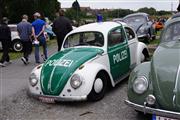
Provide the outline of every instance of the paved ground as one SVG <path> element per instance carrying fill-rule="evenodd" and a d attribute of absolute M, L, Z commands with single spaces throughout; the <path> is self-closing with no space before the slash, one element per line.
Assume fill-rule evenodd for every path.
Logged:
<path fill-rule="evenodd" d="M 50 120 L 148 120 L 152 119 L 148 116 L 145 116 L 141 114 L 138 114 L 133 110 L 124 104 L 124 101 L 127 97 L 126 93 L 127 89 L 127 79 L 122 82 L 115 88 L 109 90 L 105 97 L 101 101 L 95 102 L 64 102 L 56 104 L 50 104 L 42 103 L 39 101 L 29 97 L 26 93 L 27 91 L 27 87 L 28 77 L 30 72 L 35 65 L 33 55 L 31 58 L 32 63 L 27 66 L 24 66 L 21 61 L 22 60 L 17 60 L 13 61 L 13 63 L 8 66 L 4 68 L 0 68 L 0 94 L 1 98 L 0 103 L 0 119 L 3 120 L 39 120 L 43 119 Z M 55 46 L 48 50 L 50 54 L 54 53 L 56 50 Z"/>

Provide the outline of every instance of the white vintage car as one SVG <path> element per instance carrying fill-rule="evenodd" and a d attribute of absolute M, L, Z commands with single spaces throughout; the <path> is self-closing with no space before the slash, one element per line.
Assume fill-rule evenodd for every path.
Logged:
<path fill-rule="evenodd" d="M 19 52 L 23 50 L 23 46 L 21 40 L 20 41 L 20 36 L 18 34 L 17 29 L 17 25 L 15 24 L 9 24 L 8 27 L 10 28 L 11 32 L 11 36 L 12 46 L 11 47 L 14 51 Z M 0 41 L 0 50 L 4 49 L 2 48 L 2 44 Z"/>
<path fill-rule="evenodd" d="M 114 87 L 122 80 L 129 75 L 129 72 L 137 65 L 149 57 L 148 49 L 146 45 L 142 43 L 137 40 L 137 36 L 133 30 L 126 24 L 122 22 L 119 23 L 115 22 L 102 22 L 98 23 L 94 23 L 81 26 L 75 29 L 68 34 L 65 38 L 62 47 L 62 51 L 59 52 L 51 56 L 45 63 L 38 66 L 33 69 L 30 75 L 29 80 L 29 94 L 34 97 L 44 102 L 69 101 L 74 101 L 87 100 L 96 101 L 101 99 L 104 97 L 107 87 L 110 86 Z"/>

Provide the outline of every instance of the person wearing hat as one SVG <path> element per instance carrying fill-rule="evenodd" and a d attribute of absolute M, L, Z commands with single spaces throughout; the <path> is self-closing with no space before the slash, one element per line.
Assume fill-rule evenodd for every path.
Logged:
<path fill-rule="evenodd" d="M 21 41 L 23 45 L 23 57 L 21 59 L 26 66 L 29 62 L 28 60 L 30 53 L 31 55 L 32 47 L 31 37 L 32 33 L 32 27 L 31 23 L 28 22 L 28 16 L 24 14 L 22 17 L 22 21 L 17 25 L 17 30 L 19 34 Z"/>
<path fill-rule="evenodd" d="M 55 34 L 56 34 L 57 38 L 58 47 L 58 51 L 62 50 L 61 49 L 62 44 L 65 37 L 72 29 L 72 26 L 70 20 L 64 16 L 64 12 L 61 8 L 59 11 L 59 17 L 53 22 L 52 29 Z"/>
<path fill-rule="evenodd" d="M 34 38 L 34 43 L 33 41 L 35 48 L 35 60 L 38 65 L 40 63 L 39 52 L 39 46 L 42 45 L 43 47 L 44 60 L 48 59 L 47 58 L 47 46 L 45 37 L 44 33 L 45 29 L 45 21 L 40 19 L 41 17 L 40 13 L 36 12 L 34 15 L 34 19 L 36 20 L 32 23 L 32 30 Z"/>
<path fill-rule="evenodd" d="M 11 44 L 11 33 L 10 29 L 7 24 L 8 24 L 8 20 L 7 17 L 3 17 L 3 18 L 0 25 L 0 41 L 2 42 L 3 54 L 0 60 L 0 66 L 4 67 L 6 66 L 5 62 L 7 63 L 11 63 L 10 61 L 9 52 Z"/>

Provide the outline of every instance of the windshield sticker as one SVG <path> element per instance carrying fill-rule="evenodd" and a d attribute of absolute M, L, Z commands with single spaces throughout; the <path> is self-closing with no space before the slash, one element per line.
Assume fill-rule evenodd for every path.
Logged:
<path fill-rule="evenodd" d="M 120 53 L 116 53 L 118 54 L 113 55 L 113 58 L 114 64 L 121 62 L 121 61 L 126 59 L 128 57 L 127 52 L 127 50 L 124 50 Z"/>
<path fill-rule="evenodd" d="M 72 65 L 73 61 L 73 60 L 60 59 L 58 60 L 49 60 L 45 66 L 49 65 L 50 66 L 57 66 L 70 67 Z"/>

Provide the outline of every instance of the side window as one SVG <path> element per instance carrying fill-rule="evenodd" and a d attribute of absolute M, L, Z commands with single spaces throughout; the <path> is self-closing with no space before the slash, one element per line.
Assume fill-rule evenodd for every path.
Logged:
<path fill-rule="evenodd" d="M 108 46 L 113 46 L 117 44 L 122 43 L 125 41 L 125 36 L 123 31 L 122 28 L 118 27 L 119 28 L 116 28 L 109 32 L 108 39 Z"/>
<path fill-rule="evenodd" d="M 133 30 L 131 28 L 127 27 L 125 27 L 125 30 L 127 35 L 128 41 L 134 39 L 135 38 L 135 34 Z"/>

